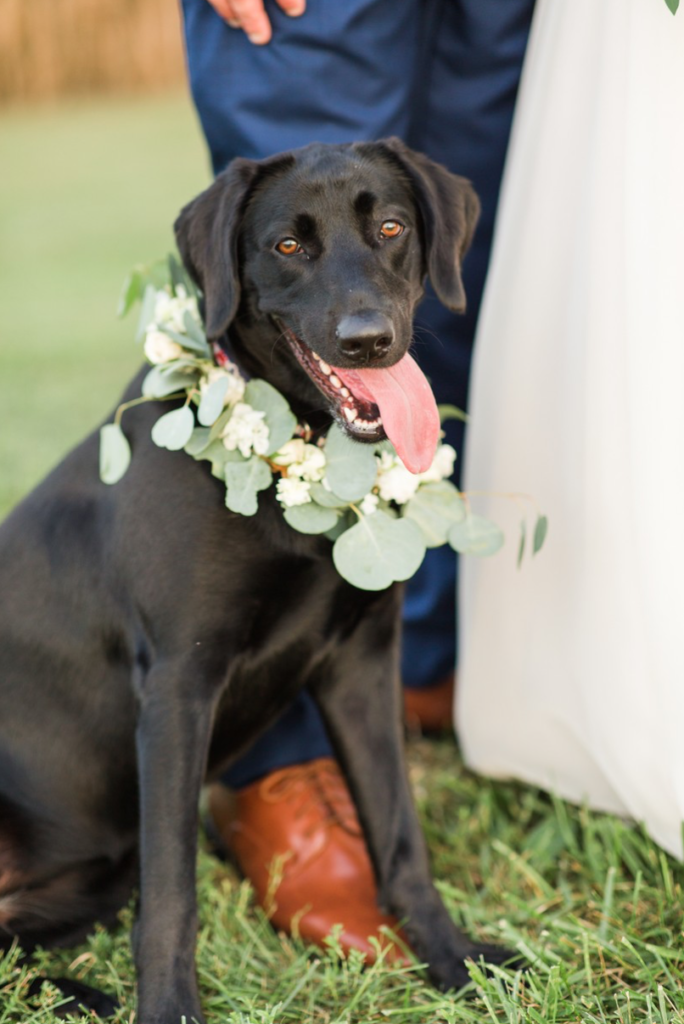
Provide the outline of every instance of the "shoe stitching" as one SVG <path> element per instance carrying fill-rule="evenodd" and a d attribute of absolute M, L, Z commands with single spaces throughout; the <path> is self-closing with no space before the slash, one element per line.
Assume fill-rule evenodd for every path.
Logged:
<path fill-rule="evenodd" d="M 298 805 L 293 808 L 293 818 L 297 820 L 310 813 L 314 804 L 317 812 L 324 811 L 324 815 L 303 832 L 304 836 L 310 836 L 320 828 L 340 827 L 350 835 L 358 836 L 362 834 L 355 809 L 345 782 L 336 764 L 311 762 L 267 776 L 261 783 L 260 795 L 265 802 L 275 803 L 299 796 Z"/>

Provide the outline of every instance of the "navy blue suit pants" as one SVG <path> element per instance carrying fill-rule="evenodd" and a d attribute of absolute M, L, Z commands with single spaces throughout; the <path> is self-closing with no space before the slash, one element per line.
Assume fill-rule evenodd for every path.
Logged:
<path fill-rule="evenodd" d="M 273 26 L 273 39 L 265 48 L 251 45 L 242 31 L 229 28 L 206 0 L 182 0 L 191 88 L 216 174 L 236 155 L 256 159 L 315 141 L 336 143 L 398 135 L 410 145 L 472 181 L 482 203 L 482 215 L 463 273 L 469 309 L 463 317 L 449 313 L 429 291 L 417 314 L 413 353 L 431 382 L 437 401 L 466 408 L 471 350 L 488 262 L 501 176 L 534 0 L 310 0 L 302 18 L 288 18 L 272 0 L 265 5 Z M 405 605 L 402 668 L 405 686 L 429 686 L 444 680 L 456 662 L 456 561 L 450 548 L 428 550 L 424 564 L 408 586 Z M 226 776 L 231 785 L 241 786 L 276 768 L 330 754 L 329 744 L 313 701 L 305 694 Z M 446 438 L 461 452 L 463 424 L 449 422 Z"/>

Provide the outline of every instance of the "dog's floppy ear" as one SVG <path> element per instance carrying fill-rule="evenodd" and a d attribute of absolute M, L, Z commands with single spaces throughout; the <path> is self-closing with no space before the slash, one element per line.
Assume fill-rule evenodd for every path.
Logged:
<path fill-rule="evenodd" d="M 480 213 L 480 204 L 472 185 L 467 179 L 453 174 L 427 157 L 408 148 L 400 139 L 392 137 L 382 140 L 378 143 L 402 169 L 411 182 L 424 225 L 426 253 L 426 270 L 437 295 L 444 305 L 455 312 L 463 312 L 467 306 L 461 273 L 461 263 L 470 245 Z"/>
<path fill-rule="evenodd" d="M 239 302 L 240 288 L 237 257 L 238 237 L 243 210 L 260 166 L 259 162 L 237 158 L 215 180 L 212 185 L 183 208 L 174 225 L 177 244 L 184 265 L 204 294 L 206 331 L 210 339 L 219 337 L 226 329 L 234 317 Z"/>

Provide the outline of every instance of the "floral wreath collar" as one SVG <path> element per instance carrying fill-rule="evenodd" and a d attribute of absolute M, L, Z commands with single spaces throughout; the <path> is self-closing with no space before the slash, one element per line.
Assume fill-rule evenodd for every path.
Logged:
<path fill-rule="evenodd" d="M 467 500 L 450 481 L 457 452 L 440 441 L 428 471 L 418 474 L 409 472 L 388 440 L 368 445 L 351 440 L 336 423 L 315 444 L 308 426 L 298 423 L 285 398 L 264 379 L 245 380 L 236 365 L 220 347 L 207 341 L 199 311 L 199 293 L 177 260 L 172 256 L 148 267 L 136 267 L 125 281 L 118 312 L 123 317 L 137 301 L 141 303 L 137 334 L 151 367 L 142 384 L 142 397 L 118 406 L 113 422 L 101 427 L 100 476 L 104 483 L 114 485 L 126 473 L 132 453 L 120 423 L 124 410 L 143 401 L 182 399 L 183 404 L 159 417 L 151 431 L 152 441 L 160 447 L 210 461 L 212 474 L 226 484 L 225 506 L 234 513 L 252 517 L 258 510 L 259 492 L 269 489 L 275 480 L 275 494 L 289 527 L 306 534 L 323 534 L 332 541 L 332 559 L 340 576 L 359 589 L 376 591 L 414 576 L 428 548 L 449 544 L 456 552 L 488 555 L 498 551 L 505 539 L 498 525 L 471 512 Z M 538 515 L 534 533 L 533 553 L 540 549 L 546 530 L 546 518 Z M 442 417 L 461 415 L 454 407 L 441 407 Z M 519 561 L 525 544 L 523 525 Z"/>

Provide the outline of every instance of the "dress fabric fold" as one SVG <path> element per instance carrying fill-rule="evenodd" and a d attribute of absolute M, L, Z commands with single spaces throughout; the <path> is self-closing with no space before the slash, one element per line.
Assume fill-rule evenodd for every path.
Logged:
<path fill-rule="evenodd" d="M 684 806 L 684 168 L 684 9 L 674 18 L 662 0 L 538 0 L 524 68 L 475 350 L 465 468 L 466 490 L 528 493 L 550 520 L 544 550 L 516 569 L 517 538 L 524 505 L 495 496 L 473 498 L 473 509 L 505 526 L 508 542 L 504 551 L 489 559 L 463 558 L 461 574 L 461 658 L 456 711 L 457 727 L 468 765 L 485 774 L 514 777 L 552 789 L 561 796 L 643 822 L 662 847 L 681 858 Z"/>

